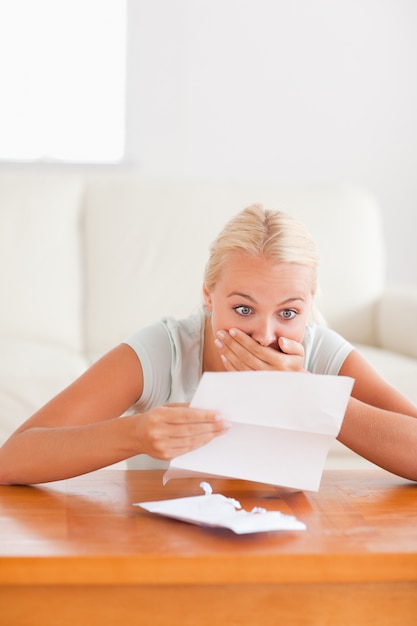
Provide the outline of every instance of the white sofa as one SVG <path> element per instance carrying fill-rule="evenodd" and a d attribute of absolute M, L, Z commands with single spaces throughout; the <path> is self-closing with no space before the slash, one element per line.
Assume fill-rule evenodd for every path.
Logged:
<path fill-rule="evenodd" d="M 284 186 L 268 182 L 223 182 L 143 179 L 128 167 L 108 171 L 24 168 L 0 172 L 0 442 L 49 398 L 79 375 L 91 362 L 137 328 L 167 313 L 179 316 L 186 315 L 201 302 L 201 280 L 209 243 L 231 215 L 254 202 L 262 202 L 268 207 L 286 210 L 303 219 L 317 240 L 322 258 L 321 279 L 321 307 L 330 325 L 360 347 L 380 371 L 417 404 L 417 293 L 409 288 L 385 285 L 384 252 L 380 210 L 374 199 L 362 190 L 333 186 Z M 369 466 L 336 441 L 327 460 L 328 467 Z"/>

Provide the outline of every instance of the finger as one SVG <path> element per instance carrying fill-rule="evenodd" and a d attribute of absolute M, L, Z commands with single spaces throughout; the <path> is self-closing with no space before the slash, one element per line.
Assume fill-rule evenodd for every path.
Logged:
<path fill-rule="evenodd" d="M 159 448 L 163 451 L 164 457 L 166 459 L 172 458 L 205 445 L 215 438 L 224 434 L 230 429 L 230 423 L 224 422 L 221 429 L 217 429 L 214 425 L 206 423 L 193 423 L 178 425 L 169 425 L 160 440 Z"/>
<path fill-rule="evenodd" d="M 230 332 L 220 331 L 216 340 L 215 343 L 219 350 L 221 355 L 225 356 L 230 365 L 236 368 L 239 368 L 239 363 L 248 365 L 247 358 L 251 355 L 255 345 L 254 340 L 244 333 L 240 331 L 236 331 L 232 336 Z"/>
<path fill-rule="evenodd" d="M 174 436 L 170 438 L 170 445 L 171 449 L 179 450 L 177 449 L 182 448 L 185 450 L 190 450 L 205 445 L 213 439 L 226 433 L 228 431 L 217 432 L 205 432 L 191 433 L 186 436 L 182 437 Z"/>
<path fill-rule="evenodd" d="M 284 337 L 280 337 L 278 341 L 280 349 L 286 354 L 290 355 L 299 356 L 304 356 L 305 352 L 304 353 L 304 348 L 302 344 L 294 340 L 289 339 Z"/>
<path fill-rule="evenodd" d="M 248 335 L 236 329 L 231 329 L 230 333 L 225 333 L 221 353 L 225 358 L 230 367 L 237 370 L 251 369 L 255 370 L 275 367 L 278 365 L 277 358 L 278 352 L 269 347 L 261 345 Z M 226 367 L 226 362 L 223 358 L 223 361 Z"/>
<path fill-rule="evenodd" d="M 173 439 L 187 439 L 199 437 L 211 437 L 219 435 L 228 431 L 230 427 L 230 422 L 223 420 L 212 423 L 203 423 L 187 422 L 179 424 L 172 424 L 168 425 L 169 430 L 165 431 L 167 435 Z"/>
<path fill-rule="evenodd" d="M 191 423 L 202 424 L 216 424 L 222 422 L 223 419 L 220 413 L 214 410 L 191 407 L 187 404 L 168 404 L 163 406 L 165 420 L 167 423 L 176 424 L 186 423 L 191 424 Z"/>
<path fill-rule="evenodd" d="M 304 366 L 304 347 L 299 342 L 282 337 L 282 346 L 286 346 L 287 353 L 281 347 L 273 348 L 269 346 L 263 346 L 257 342 L 251 337 L 242 332 L 237 329 L 231 329 L 229 334 L 223 331 L 221 333 L 222 342 L 216 341 L 226 371 L 259 370 L 302 371 Z"/>
<path fill-rule="evenodd" d="M 168 403 L 163 406 L 172 407 L 177 407 L 184 408 L 189 407 L 189 403 L 184 403 L 175 402 L 171 403 Z"/>
<path fill-rule="evenodd" d="M 190 438 L 184 440 L 172 439 L 169 446 L 166 450 L 164 457 L 164 460 L 171 460 L 176 457 L 191 451 L 202 447 L 212 441 L 214 437 L 212 434 L 211 436 Z"/>
<path fill-rule="evenodd" d="M 232 328 L 229 333 L 230 336 L 254 355 L 267 363 L 270 363 L 271 354 L 274 361 L 278 351 L 270 346 L 263 346 L 257 342 L 251 337 L 239 330 Z M 304 357 L 305 354 L 303 345 L 298 341 L 284 337 L 280 337 L 278 340 L 278 346 L 280 351 L 285 354 Z M 234 350 L 232 342 L 230 344 L 231 349 Z"/>
<path fill-rule="evenodd" d="M 236 371 L 258 369 L 260 365 L 260 361 L 255 357 L 246 349 L 241 346 L 233 344 L 229 346 L 225 344 L 221 350 L 221 358 L 224 366 L 227 371 Z"/>
<path fill-rule="evenodd" d="M 216 436 L 226 432 L 230 427 L 230 423 L 218 412 L 212 410 L 184 407 L 185 406 L 176 407 L 167 405 L 162 407 L 160 417 L 154 414 L 156 432 L 161 434 L 161 429 L 167 436 L 175 438 L 192 437 L 202 435 Z M 162 417 L 162 424 L 159 418 Z"/>

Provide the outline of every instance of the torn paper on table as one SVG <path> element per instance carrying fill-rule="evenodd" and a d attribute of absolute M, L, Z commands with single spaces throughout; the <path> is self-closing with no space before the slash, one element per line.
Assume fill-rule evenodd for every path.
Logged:
<path fill-rule="evenodd" d="M 291 372 L 246 371 L 242 372 L 204 372 L 190 406 L 216 410 L 232 423 L 230 430 L 199 449 L 174 458 L 164 476 L 164 483 L 171 478 L 185 476 L 191 472 L 199 474 L 242 479 L 302 490 L 318 491 L 326 457 L 332 443 L 339 432 L 354 381 L 348 377 Z"/>
<path fill-rule="evenodd" d="M 263 508 L 256 508 L 251 511 L 244 510 L 238 501 L 232 498 L 228 498 L 220 494 L 211 494 L 211 486 L 207 483 L 201 483 L 202 488 L 206 491 L 206 495 L 188 497 L 159 501 L 135 503 L 134 506 L 139 506 L 150 512 L 169 517 L 193 524 L 212 527 L 227 528 L 238 534 L 244 534 L 256 532 L 306 530 L 305 524 L 294 517 L 277 511 L 268 511 Z"/>

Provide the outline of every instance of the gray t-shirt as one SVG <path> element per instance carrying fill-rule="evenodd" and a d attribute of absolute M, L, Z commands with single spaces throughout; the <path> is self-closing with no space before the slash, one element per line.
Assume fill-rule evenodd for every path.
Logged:
<path fill-rule="evenodd" d="M 125 341 L 137 354 L 141 362 L 144 379 L 143 395 L 134 407 L 136 411 L 142 412 L 159 405 L 171 402 L 190 402 L 202 375 L 205 319 L 208 313 L 202 307 L 197 312 L 182 320 L 167 317 L 130 335 Z M 353 346 L 337 333 L 326 327 L 310 324 L 306 328 L 303 344 L 305 352 L 304 368 L 312 373 L 321 374 L 336 375 Z"/>

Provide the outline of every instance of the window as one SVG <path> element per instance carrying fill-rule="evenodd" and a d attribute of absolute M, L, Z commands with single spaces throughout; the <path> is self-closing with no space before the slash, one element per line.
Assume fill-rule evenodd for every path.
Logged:
<path fill-rule="evenodd" d="M 108 163 L 122 160 L 124 147 L 126 47 L 126 2 L 121 0 L 0 0 L 0 159 L 10 161 L 52 161 Z"/>

